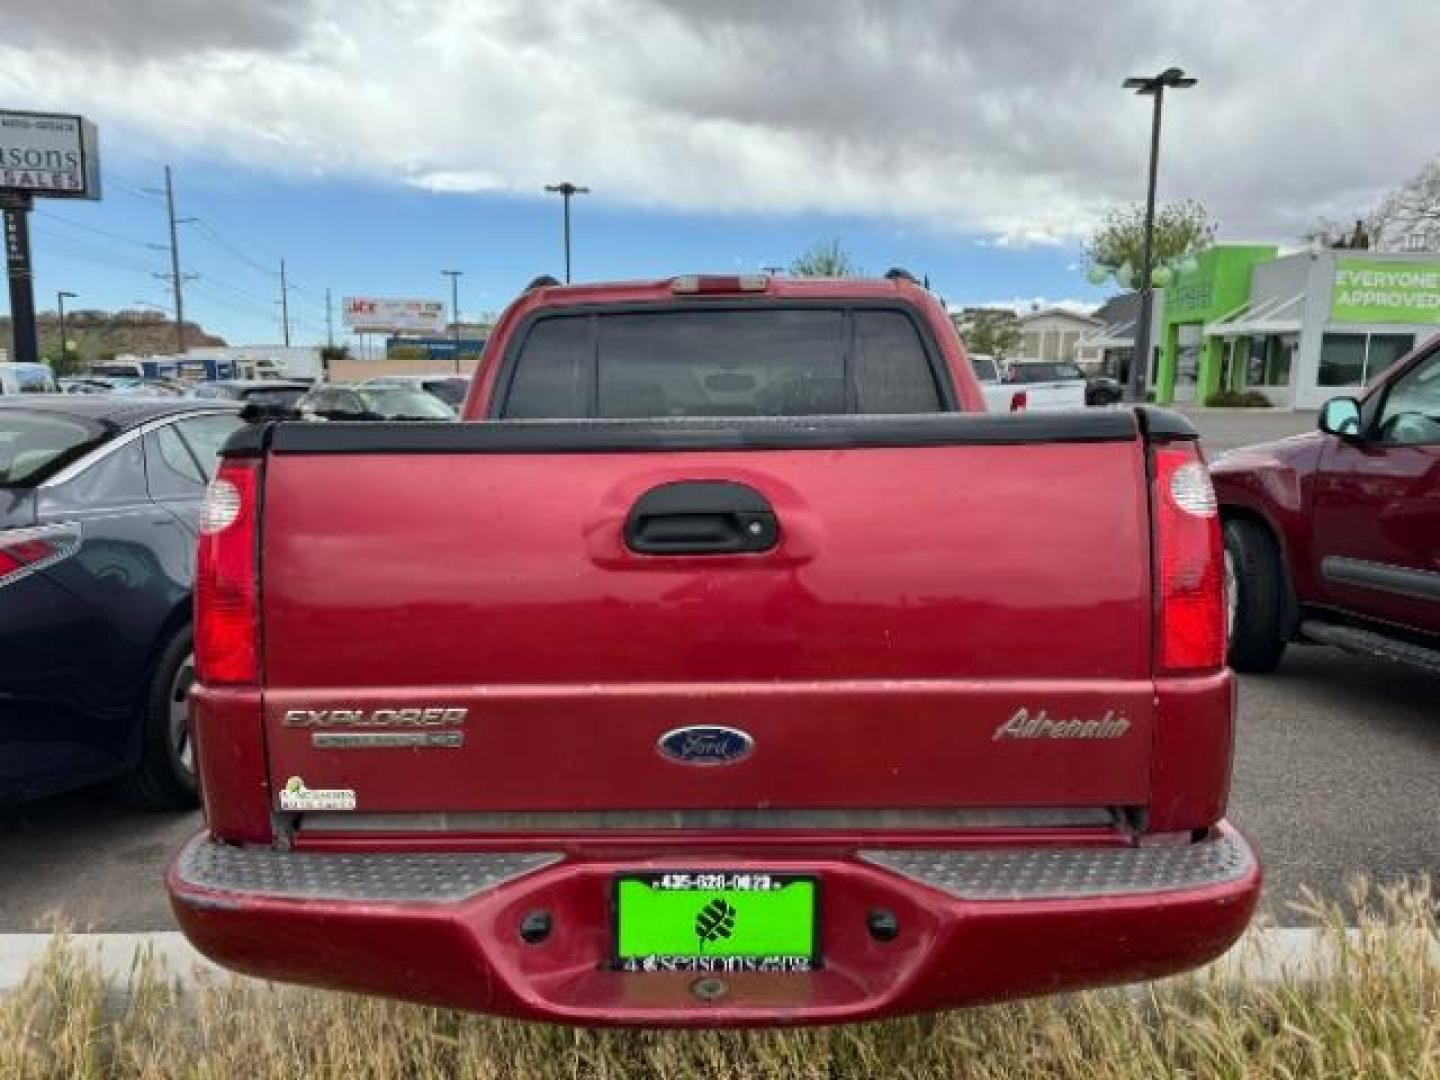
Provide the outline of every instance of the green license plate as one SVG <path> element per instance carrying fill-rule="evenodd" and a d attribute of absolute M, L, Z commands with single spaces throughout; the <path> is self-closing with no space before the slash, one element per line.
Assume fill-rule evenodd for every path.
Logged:
<path fill-rule="evenodd" d="M 771 972 L 806 972 L 819 967 L 818 926 L 819 886 L 815 876 L 756 872 L 668 872 L 619 874 L 614 883 L 615 941 L 614 966 L 624 971 Z"/>

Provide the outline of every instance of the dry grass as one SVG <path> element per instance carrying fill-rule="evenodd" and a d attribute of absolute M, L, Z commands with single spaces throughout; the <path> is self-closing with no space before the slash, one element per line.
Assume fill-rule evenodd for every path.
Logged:
<path fill-rule="evenodd" d="M 1248 987 L 1210 975 L 1173 980 L 1137 991 L 1110 991 L 863 1026 L 756 1033 L 595 1032 L 498 1021 L 370 999 L 226 980 L 181 987 L 148 956 L 137 956 L 126 995 L 102 978 L 84 949 L 61 934 L 23 987 L 0 1002 L 0 1080 L 58 1077 L 225 1078 L 359 1077 L 690 1078 L 713 1080 L 759 1077 L 1133 1078 L 1408 1077 L 1440 1080 L 1440 969 L 1432 949 L 1440 938 L 1434 899 L 1423 886 L 1360 897 L 1359 933 L 1346 934 L 1338 909 L 1313 910 L 1334 949 L 1335 962 L 1324 976 Z"/>

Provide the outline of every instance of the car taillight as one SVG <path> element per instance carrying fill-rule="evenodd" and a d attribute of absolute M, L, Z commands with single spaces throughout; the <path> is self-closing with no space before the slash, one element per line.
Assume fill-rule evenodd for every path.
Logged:
<path fill-rule="evenodd" d="M 225 461 L 207 488 L 199 519 L 199 538 L 195 590 L 195 655 L 197 679 L 206 685 L 258 683 L 258 594 L 256 540 L 256 515 L 258 462 L 251 460 Z"/>
<path fill-rule="evenodd" d="M 10 584 L 32 573 L 54 564 L 78 551 L 81 541 L 81 527 L 78 522 L 12 530 L 0 530 L 0 586 Z"/>
<path fill-rule="evenodd" d="M 1196 443 L 1189 441 L 1158 446 L 1154 452 L 1154 502 L 1159 600 L 1158 667 L 1167 674 L 1217 670 L 1222 666 L 1225 652 L 1225 610 L 1222 538 L 1214 489 Z"/>
<path fill-rule="evenodd" d="M 1025 391 L 1017 391 L 1011 395 L 1009 411 L 1012 412 L 1026 411 L 1028 404 L 1028 393 Z"/>
<path fill-rule="evenodd" d="M 670 282 L 672 292 L 676 294 L 692 294 L 696 295 L 737 293 L 742 292 L 763 292 L 767 290 L 769 283 L 768 275 L 692 275 L 677 277 Z"/>

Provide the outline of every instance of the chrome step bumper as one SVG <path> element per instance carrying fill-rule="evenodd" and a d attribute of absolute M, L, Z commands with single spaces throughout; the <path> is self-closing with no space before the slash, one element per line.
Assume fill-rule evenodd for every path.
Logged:
<path fill-rule="evenodd" d="M 1109 848 L 1102 847 L 872 850 L 857 852 L 859 861 L 965 900 L 990 901 L 1079 898 L 1136 895 L 1201 888 L 1238 882 L 1253 870 L 1257 861 L 1244 839 L 1229 830 L 1204 841 L 1180 846 Z M 488 853 L 304 852 L 225 846 L 203 836 L 193 839 L 179 854 L 173 869 L 181 884 L 206 891 L 283 899 L 454 904 L 561 861 L 558 853 Z"/>
<path fill-rule="evenodd" d="M 215 843 L 202 835 L 189 842 L 177 859 L 174 870 L 183 884 L 206 890 L 288 899 L 317 899 L 364 902 L 455 903 L 559 861 L 561 855 L 545 853 L 321 853 L 238 847 Z"/>
<path fill-rule="evenodd" d="M 861 860 L 962 899 L 991 901 L 1061 899 L 1137 895 L 1222 885 L 1240 880 L 1255 867 L 1255 856 L 1238 833 L 1222 833 L 1211 839 L 1181 846 L 1112 848 L 1052 848 L 973 850 L 919 850 L 861 851 Z"/>

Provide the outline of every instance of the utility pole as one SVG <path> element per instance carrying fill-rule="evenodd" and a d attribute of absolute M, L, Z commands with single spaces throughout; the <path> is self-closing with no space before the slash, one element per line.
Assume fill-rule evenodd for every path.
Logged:
<path fill-rule="evenodd" d="M 180 269 L 177 223 L 175 210 L 171 167 L 167 164 L 165 168 L 165 191 L 169 228 L 171 263 L 171 279 L 173 288 L 177 353 L 183 356 L 186 352 L 183 306 L 183 284 Z"/>
<path fill-rule="evenodd" d="M 1179 89 L 1193 87 L 1198 80 L 1186 76 L 1181 69 L 1172 67 L 1155 76 L 1126 78 L 1121 86 L 1136 91 L 1137 95 L 1153 97 L 1152 129 L 1149 154 L 1147 194 L 1140 273 L 1140 306 L 1127 389 L 1132 402 L 1143 402 L 1151 352 L 1150 329 L 1153 305 L 1153 248 L 1154 218 L 1163 96 L 1165 88 Z"/>
<path fill-rule="evenodd" d="M 450 277 L 452 286 L 452 322 L 454 349 L 455 349 L 454 362 L 455 373 L 460 374 L 460 347 L 461 343 L 460 328 L 460 318 L 458 306 L 458 279 L 465 272 L 456 270 L 443 270 L 442 274 Z"/>
<path fill-rule="evenodd" d="M 282 323 L 283 343 L 286 347 L 290 347 L 290 326 L 288 314 L 288 291 L 285 262 L 283 258 L 279 260 L 280 300 Z"/>
<path fill-rule="evenodd" d="M 77 298 L 77 293 L 62 290 L 57 292 L 57 298 L 60 344 L 60 358 L 56 370 L 65 370 L 64 362 L 68 352 L 67 345 L 65 302 L 67 298 Z"/>
<path fill-rule="evenodd" d="M 565 276 L 565 281 L 568 285 L 571 281 L 571 200 L 574 195 L 589 193 L 590 188 L 567 182 L 545 186 L 547 192 L 561 194 L 563 201 L 563 233 Z"/>
<path fill-rule="evenodd" d="M 325 293 L 326 313 L 327 341 L 327 345 L 333 347 L 334 343 L 332 295 L 330 288 L 327 288 Z"/>

